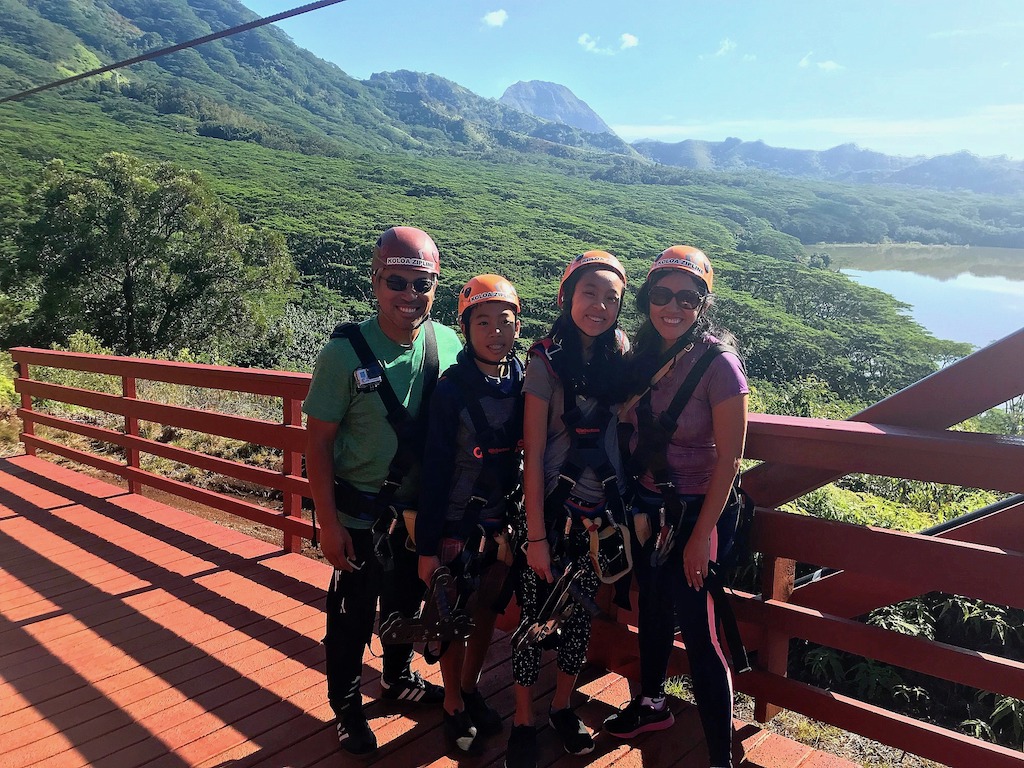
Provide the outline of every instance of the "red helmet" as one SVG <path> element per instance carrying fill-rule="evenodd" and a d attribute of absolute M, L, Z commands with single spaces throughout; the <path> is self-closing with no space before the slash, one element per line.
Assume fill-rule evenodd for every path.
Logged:
<path fill-rule="evenodd" d="M 567 281 L 573 273 L 582 268 L 595 266 L 613 271 L 622 279 L 624 286 L 627 281 L 625 270 L 619 260 L 610 253 L 600 250 L 592 250 L 581 254 L 573 259 L 564 270 L 559 286 L 557 303 L 560 308 L 564 301 L 564 288 Z"/>
<path fill-rule="evenodd" d="M 647 275 L 648 282 L 653 272 L 664 269 L 677 269 L 687 273 L 703 282 L 708 292 L 712 292 L 713 280 L 713 270 L 709 258 L 700 250 L 691 246 L 676 245 L 664 250 L 654 261 Z"/>
<path fill-rule="evenodd" d="M 461 319 L 468 309 L 486 302 L 504 302 L 513 306 L 517 316 L 521 310 L 520 300 L 514 287 L 506 278 L 493 274 L 484 274 L 473 278 L 467 282 L 460 292 L 458 302 L 458 315 Z"/>
<path fill-rule="evenodd" d="M 384 268 L 410 269 L 436 274 L 440 273 L 439 255 L 437 246 L 428 234 L 417 228 L 405 226 L 398 226 L 386 230 L 378 239 L 373 249 L 372 273 Z"/>

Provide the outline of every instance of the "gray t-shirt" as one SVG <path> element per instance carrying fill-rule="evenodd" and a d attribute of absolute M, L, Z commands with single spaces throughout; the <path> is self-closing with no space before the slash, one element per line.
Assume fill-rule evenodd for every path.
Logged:
<path fill-rule="evenodd" d="M 570 438 L 562 417 L 564 410 L 564 398 L 562 384 L 551 372 L 545 362 L 533 354 L 527 366 L 523 392 L 549 402 L 547 440 L 544 457 L 545 495 L 550 494 L 558 483 L 559 473 L 570 450 Z M 572 491 L 572 495 L 591 503 L 602 502 L 605 496 L 602 484 L 592 468 L 586 468 Z M 625 492 L 625 484 L 618 444 L 617 431 L 618 421 L 614 409 L 605 436 L 605 451 L 616 473 L 620 492 Z M 578 396 L 577 401 L 584 416 L 591 414 L 598 405 L 597 400 Z"/>

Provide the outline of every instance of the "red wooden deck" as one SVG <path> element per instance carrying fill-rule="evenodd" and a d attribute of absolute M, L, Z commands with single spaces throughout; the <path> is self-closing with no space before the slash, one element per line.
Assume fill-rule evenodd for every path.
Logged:
<path fill-rule="evenodd" d="M 23 456 L 0 461 L 0 768 L 150 767 L 161 768 L 248 766 L 451 766 L 458 762 L 446 756 L 438 711 L 401 709 L 376 700 L 368 709 L 382 746 L 372 760 L 356 761 L 338 750 L 323 677 L 322 599 L 330 568 L 318 562 L 45 461 Z M 707 757 L 694 708 L 678 702 L 678 724 L 668 733 L 652 734 L 628 745 L 600 737 L 597 750 L 586 758 L 567 759 L 567 766 L 707 766 Z M 853 764 L 738 723 L 737 742 L 747 749 L 744 766 L 836 768 Z M 581 716 L 593 727 L 630 696 L 626 681 L 615 674 L 588 668 L 581 681 Z M 481 686 L 508 721 L 512 713 L 508 643 L 500 638 Z M 505 741 L 500 735 L 477 756 L 457 761 L 469 766 L 501 765 Z M 543 762 L 550 763 L 562 755 L 548 729 L 541 731 Z M 375 700 L 380 687 L 371 673 L 364 694 Z M 553 688 L 553 670 L 549 664 L 540 685 Z M 379 671 L 379 660 L 369 653 L 364 664 Z M 437 669 L 419 667 L 436 679 Z"/>

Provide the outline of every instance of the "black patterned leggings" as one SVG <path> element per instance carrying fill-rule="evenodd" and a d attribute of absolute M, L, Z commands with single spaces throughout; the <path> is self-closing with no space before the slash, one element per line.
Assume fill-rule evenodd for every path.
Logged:
<path fill-rule="evenodd" d="M 562 626 L 562 635 L 557 651 L 557 664 L 560 671 L 575 676 L 580 672 L 585 661 L 591 633 L 591 614 L 586 608 L 577 605 L 570 616 Z M 589 557 L 589 537 L 584 529 L 574 529 L 569 535 L 565 544 L 566 551 L 573 554 L 565 558 L 570 567 L 579 568 L 582 572 L 576 583 L 581 593 L 591 598 L 595 596 L 600 582 Z M 521 621 L 535 621 L 541 607 L 548 597 L 552 585 L 539 581 L 535 572 L 527 567 L 521 572 L 516 589 L 516 594 L 521 612 Z M 517 684 L 527 688 L 536 682 L 540 668 L 541 648 L 533 645 L 512 653 L 513 680 Z"/>

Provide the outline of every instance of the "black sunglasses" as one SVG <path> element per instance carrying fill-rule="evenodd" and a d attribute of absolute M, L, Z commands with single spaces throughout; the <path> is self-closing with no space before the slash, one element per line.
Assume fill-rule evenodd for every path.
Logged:
<path fill-rule="evenodd" d="M 436 284 L 436 280 L 432 277 L 418 278 L 410 281 L 398 275 L 391 275 L 383 279 L 389 290 L 396 292 L 405 292 L 411 284 L 414 291 L 419 294 L 424 294 L 432 290 Z"/>
<path fill-rule="evenodd" d="M 665 306 L 674 299 L 679 306 L 685 309 L 693 310 L 699 308 L 707 295 L 693 290 L 685 289 L 675 292 L 664 286 L 655 286 L 649 290 L 649 300 L 652 305 L 659 306 Z"/>

